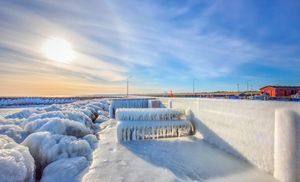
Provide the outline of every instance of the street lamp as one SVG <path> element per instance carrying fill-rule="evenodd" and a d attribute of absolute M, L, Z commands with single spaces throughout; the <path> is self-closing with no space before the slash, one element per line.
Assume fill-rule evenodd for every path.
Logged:
<path fill-rule="evenodd" d="M 131 76 L 128 76 L 126 81 L 127 85 L 127 94 L 126 94 L 128 98 L 129 94 L 129 78 L 131 78 Z"/>
<path fill-rule="evenodd" d="M 197 79 L 193 79 L 193 94 L 195 94 L 195 80 Z"/>

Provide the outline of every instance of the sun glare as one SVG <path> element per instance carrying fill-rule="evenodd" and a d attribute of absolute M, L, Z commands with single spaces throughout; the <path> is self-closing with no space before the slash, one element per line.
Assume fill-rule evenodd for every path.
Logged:
<path fill-rule="evenodd" d="M 42 50 L 44 54 L 48 59 L 59 62 L 68 62 L 74 59 L 74 52 L 69 42 L 63 39 L 59 38 L 51 38 L 47 40 L 46 40 L 44 44 L 43 45 Z"/>

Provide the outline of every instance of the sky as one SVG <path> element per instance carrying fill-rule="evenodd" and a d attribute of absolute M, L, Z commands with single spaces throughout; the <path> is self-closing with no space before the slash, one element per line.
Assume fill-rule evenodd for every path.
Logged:
<path fill-rule="evenodd" d="M 76 95 L 83 95 L 107 93 L 126 93 L 126 80 L 129 79 L 129 89 L 130 93 L 177 92 L 192 92 L 194 79 L 196 92 L 224 90 L 229 91 L 236 91 L 238 83 L 241 90 L 251 89 L 256 90 L 265 85 L 300 85 L 300 0 L 276 0 L 272 1 L 264 0 L 194 0 L 189 1 L 185 0 L 178 1 L 172 0 L 63 0 L 59 1 L 33 0 L 0 0 L 0 96 L 7 96 Z M 49 59 L 43 51 L 43 44 L 54 38 L 59 38 L 68 42 L 72 49 L 74 56 L 71 61 L 63 62 Z"/>

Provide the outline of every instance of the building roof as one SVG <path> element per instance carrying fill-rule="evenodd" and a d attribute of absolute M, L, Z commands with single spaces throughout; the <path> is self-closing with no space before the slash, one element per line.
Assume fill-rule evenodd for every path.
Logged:
<path fill-rule="evenodd" d="M 271 85 L 267 85 L 269 86 L 265 86 L 259 89 L 261 90 L 267 87 L 270 87 L 284 89 L 300 89 L 300 86 L 282 86 L 274 85 L 276 86 L 272 85 L 274 86 Z"/>

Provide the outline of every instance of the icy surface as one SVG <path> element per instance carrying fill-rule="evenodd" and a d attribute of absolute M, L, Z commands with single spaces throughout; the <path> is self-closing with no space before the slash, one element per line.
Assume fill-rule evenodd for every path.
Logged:
<path fill-rule="evenodd" d="M 80 181 L 78 177 L 77 177 L 83 169 L 85 169 L 88 165 L 88 161 L 83 157 L 76 157 L 74 158 L 62 159 L 54 162 L 48 165 L 43 172 L 43 176 L 41 180 L 41 182 L 51 182 L 55 181 L 66 182 L 73 182 Z"/>
<path fill-rule="evenodd" d="M 261 171 L 249 164 L 211 146 L 200 139 L 193 137 L 187 137 L 166 139 L 147 141 L 142 142 L 138 141 L 127 143 L 119 143 L 115 142 L 117 136 L 115 131 L 117 122 L 112 119 L 100 125 L 101 130 L 99 140 L 98 148 L 94 151 L 92 164 L 87 172 L 83 177 L 83 181 L 126 181 L 130 182 L 135 181 L 147 181 L 151 182 L 158 181 L 222 181 L 247 181 L 251 182 L 256 181 L 277 181 L 270 175 Z"/>
<path fill-rule="evenodd" d="M 35 174 L 34 171 L 35 168 L 33 159 L 29 152 L 27 147 L 21 145 L 16 143 L 10 138 L 6 136 L 2 135 L 0 135 L 0 176 L 1 182 L 24 181 L 30 181 L 28 182 L 34 181 Z"/>

